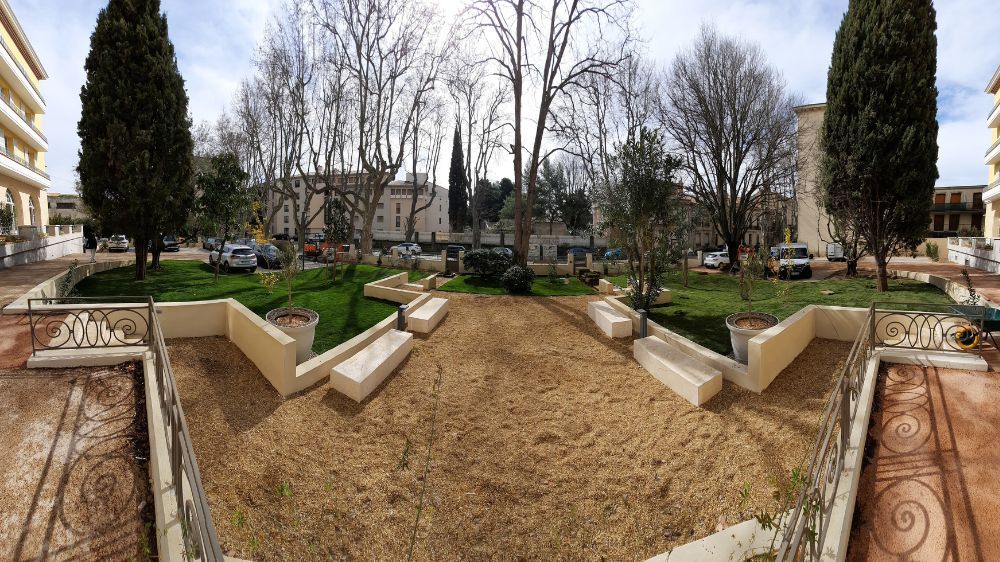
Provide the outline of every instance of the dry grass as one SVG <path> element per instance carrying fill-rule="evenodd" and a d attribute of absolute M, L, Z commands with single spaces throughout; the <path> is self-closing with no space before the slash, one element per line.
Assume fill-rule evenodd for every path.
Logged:
<path fill-rule="evenodd" d="M 642 559 L 747 518 L 748 510 L 739 506 L 740 488 L 750 482 L 754 506 L 768 506 L 774 479 L 801 464 L 811 445 L 836 363 L 845 357 L 850 344 L 817 341 L 761 396 L 728 384 L 704 409 L 691 406 L 645 372 L 631 359 L 631 343 L 606 339 L 586 316 L 586 298 L 518 298 L 451 294 L 451 314 L 430 338 L 419 339 L 408 362 L 364 403 L 358 405 L 322 384 L 284 402 L 235 347 L 220 339 L 171 341 L 171 356 L 215 521 L 229 554 L 253 559 L 404 559 L 408 554 L 427 455 L 437 378 L 440 386 L 424 508 L 415 541 L 414 559 Z"/>
<path fill-rule="evenodd" d="M 147 468 L 144 461 L 137 462 L 131 438 L 145 429 L 145 424 L 135 425 L 136 399 L 132 364 L 109 368 L 100 367 L 65 370 L 0 370 L 0 396 L 4 396 L 0 410 L 0 480 L 5 484 L 0 490 L 0 560 L 146 560 L 156 551 L 153 535 L 146 530 L 143 509 L 151 505 Z"/>

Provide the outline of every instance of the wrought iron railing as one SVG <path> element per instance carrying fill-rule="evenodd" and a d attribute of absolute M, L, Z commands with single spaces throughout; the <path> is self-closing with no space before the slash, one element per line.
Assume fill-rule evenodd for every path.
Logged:
<path fill-rule="evenodd" d="M 155 377 L 158 391 L 157 397 L 169 462 L 172 488 L 183 535 L 185 559 L 222 562 L 224 558 L 214 526 L 172 370 L 162 330 L 156 314 L 155 303 L 151 297 L 119 297 L 97 298 L 54 297 L 28 300 L 29 322 L 32 333 L 33 354 L 53 349 L 117 348 L 128 346 L 143 346 L 152 356 L 154 372 L 146 374 Z"/>
<path fill-rule="evenodd" d="M 156 379 L 159 391 L 158 398 L 164 429 L 166 433 L 173 488 L 179 517 L 181 521 L 187 558 L 216 562 L 222 562 L 224 557 L 212 520 L 211 513 L 200 477 L 200 473 L 173 375 L 161 327 L 157 318 L 153 300 L 149 297 L 148 308 L 150 332 L 150 350 L 153 355 Z"/>
<path fill-rule="evenodd" d="M 807 470 L 799 481 L 798 498 L 793 508 L 784 515 L 778 525 L 777 561 L 819 560 L 826 541 L 835 500 L 840 492 L 846 454 L 852 439 L 852 429 L 861 406 L 861 390 L 867 381 L 870 360 L 877 349 L 906 348 L 917 350 L 974 353 L 981 354 L 984 306 L 946 305 L 936 306 L 923 303 L 872 303 L 860 329 L 823 413 L 815 446 L 811 454 Z M 946 340 L 966 337 L 957 331 L 959 326 L 970 332 L 965 346 L 951 346 Z M 867 427 L 858 427 L 855 431 L 866 432 Z M 937 307 L 938 311 L 916 310 Z M 878 308 L 888 304 L 892 309 Z"/>
<path fill-rule="evenodd" d="M 87 297 L 52 297 L 28 299 L 29 324 L 32 338 L 32 355 L 42 350 L 104 348 L 149 345 L 149 328 L 145 297 Z M 137 304 L 122 304 L 130 300 Z"/>
<path fill-rule="evenodd" d="M 874 316 L 871 328 L 876 347 L 912 349 L 936 352 L 982 354 L 982 335 L 986 311 L 986 307 L 955 304 L 938 305 L 925 303 L 875 303 Z"/>

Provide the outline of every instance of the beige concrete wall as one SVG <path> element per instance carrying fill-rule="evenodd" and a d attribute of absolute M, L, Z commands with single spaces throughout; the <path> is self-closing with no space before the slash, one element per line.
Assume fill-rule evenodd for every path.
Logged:
<path fill-rule="evenodd" d="M 287 396 L 300 389 L 295 386 L 296 358 L 296 341 L 282 332 L 235 300 L 227 299 L 226 320 L 226 335 L 256 366 L 282 396 Z"/>
<path fill-rule="evenodd" d="M 227 336 L 227 317 L 228 299 L 206 301 L 156 303 L 157 316 L 165 339 L 196 337 Z"/>
<path fill-rule="evenodd" d="M 815 305 L 810 305 L 800 310 L 783 321 L 751 339 L 748 344 L 748 378 L 751 390 L 760 393 L 770 385 L 780 372 L 793 362 L 815 337 Z"/>

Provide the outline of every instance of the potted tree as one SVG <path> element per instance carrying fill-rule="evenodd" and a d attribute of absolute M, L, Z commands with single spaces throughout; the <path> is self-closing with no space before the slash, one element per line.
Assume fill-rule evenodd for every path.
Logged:
<path fill-rule="evenodd" d="M 296 341 L 296 364 L 302 363 L 309 358 L 315 335 L 315 329 L 319 319 L 319 314 L 315 311 L 309 309 L 293 306 L 293 287 L 294 279 L 301 270 L 294 244 L 288 242 L 279 246 L 280 252 L 281 269 L 279 275 L 284 282 L 287 293 L 287 306 L 269 311 L 266 316 L 266 320 Z"/>
<path fill-rule="evenodd" d="M 748 360 L 748 342 L 755 336 L 778 323 L 778 319 L 773 315 L 752 311 L 752 305 L 753 293 L 755 280 L 762 277 L 766 266 L 763 257 L 756 252 L 750 251 L 740 268 L 738 281 L 742 298 L 747 301 L 747 311 L 731 314 L 726 319 L 726 323 L 731 335 L 731 342 L 735 360 L 745 364 Z"/>

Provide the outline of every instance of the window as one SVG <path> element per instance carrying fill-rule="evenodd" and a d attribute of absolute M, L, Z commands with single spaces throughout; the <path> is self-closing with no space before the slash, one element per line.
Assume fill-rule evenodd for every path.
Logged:
<path fill-rule="evenodd" d="M 289 228 L 287 227 L 286 226 L 283 230 L 285 235 L 288 235 L 289 233 Z"/>
<path fill-rule="evenodd" d="M 283 217 L 283 223 L 288 224 L 289 222 L 289 218 L 287 215 Z"/>
<path fill-rule="evenodd" d="M 442 223 L 442 220 L 439 216 L 439 225 L 443 224 Z"/>
<path fill-rule="evenodd" d="M 377 206 L 377 209 L 382 210 L 384 209 L 384 203 L 379 202 Z"/>
<path fill-rule="evenodd" d="M 400 228 L 401 224 L 401 218 L 398 214 L 395 218 L 395 226 L 396 228 Z"/>
<path fill-rule="evenodd" d="M 0 234 L 8 234 L 16 231 L 17 223 L 16 208 L 13 197 L 10 191 L 6 191 L 3 201 L 3 207 L 8 210 L 9 210 L 11 215 L 10 220 L 7 224 L 0 223 Z"/>
<path fill-rule="evenodd" d="M 959 192 L 955 193 L 951 193 L 950 199 L 950 203 L 953 204 L 957 204 L 961 203 L 961 194 L 962 193 Z"/>
<path fill-rule="evenodd" d="M 380 215 L 376 217 L 376 222 L 380 224 L 384 222 L 384 217 Z"/>
<path fill-rule="evenodd" d="M 957 231 L 959 227 L 960 216 L 958 213 L 949 215 L 949 230 L 953 231 Z"/>
<path fill-rule="evenodd" d="M 945 202 L 945 194 L 941 193 L 935 194 L 933 203 L 938 204 L 944 204 Z"/>
<path fill-rule="evenodd" d="M 294 180 L 294 188 L 298 189 L 300 186 L 300 180 Z"/>
<path fill-rule="evenodd" d="M 58 202 L 55 205 L 57 209 L 71 210 L 75 210 L 76 206 L 74 203 Z"/>
<path fill-rule="evenodd" d="M 397 202 L 396 205 L 395 211 L 397 215 L 401 212 L 401 204 Z"/>
<path fill-rule="evenodd" d="M 287 213 L 289 212 L 289 207 L 286 203 L 284 206 L 284 212 Z"/>
<path fill-rule="evenodd" d="M 933 220 L 933 231 L 944 231 L 944 214 L 935 214 Z"/>

